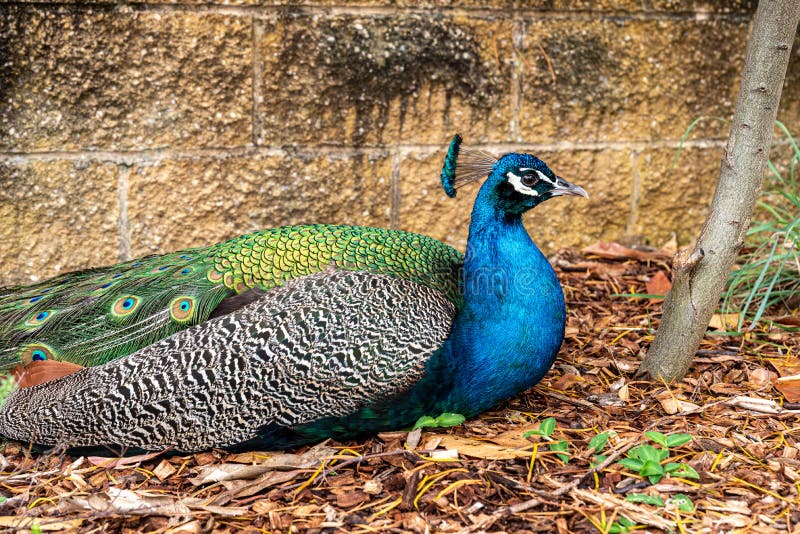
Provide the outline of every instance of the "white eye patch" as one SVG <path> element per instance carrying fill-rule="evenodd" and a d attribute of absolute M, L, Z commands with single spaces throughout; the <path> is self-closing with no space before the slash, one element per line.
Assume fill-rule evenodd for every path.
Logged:
<path fill-rule="evenodd" d="M 531 196 L 539 196 L 539 193 L 534 189 L 523 184 L 521 177 L 509 171 L 506 176 L 507 176 L 508 181 L 514 188 L 519 193 Z M 525 168 L 520 168 L 520 171 L 529 171 L 534 170 L 537 174 L 539 179 L 556 186 L 555 182 L 539 171 L 535 169 Z"/>

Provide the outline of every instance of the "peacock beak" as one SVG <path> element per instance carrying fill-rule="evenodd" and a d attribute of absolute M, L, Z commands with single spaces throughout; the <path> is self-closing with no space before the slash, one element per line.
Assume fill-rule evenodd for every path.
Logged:
<path fill-rule="evenodd" d="M 589 198 L 588 193 L 583 188 L 572 183 L 560 177 L 556 177 L 556 185 L 551 191 L 551 196 L 563 196 L 567 195 L 578 196 Z"/>

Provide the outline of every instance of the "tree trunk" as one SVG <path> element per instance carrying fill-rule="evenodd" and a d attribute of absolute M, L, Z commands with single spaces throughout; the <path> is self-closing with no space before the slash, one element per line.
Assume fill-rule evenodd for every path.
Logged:
<path fill-rule="evenodd" d="M 673 265 L 673 287 L 664 300 L 662 319 L 653 343 L 641 365 L 639 373 L 670 382 L 681 379 L 688 370 L 718 303 L 731 268 L 743 241 L 761 186 L 767 163 L 775 119 L 792 45 L 800 16 L 800 0 L 761 0 L 757 8 L 748 45 L 736 107 L 715 193 L 708 215 L 693 252 L 676 253 Z"/>

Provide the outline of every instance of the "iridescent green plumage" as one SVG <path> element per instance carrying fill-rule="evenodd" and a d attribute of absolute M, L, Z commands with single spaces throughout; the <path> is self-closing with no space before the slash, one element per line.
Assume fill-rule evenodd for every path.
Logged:
<path fill-rule="evenodd" d="M 440 291 L 454 304 L 460 305 L 457 270 L 464 258 L 460 252 L 429 237 L 401 231 L 349 226 L 309 225 L 284 227 L 252 233 L 206 248 L 195 248 L 158 256 L 152 256 L 108 267 L 67 274 L 38 284 L 0 289 L 0 369 L 8 369 L 31 360 L 56 359 L 88 366 L 97 365 L 132 353 L 191 325 L 204 322 L 224 300 L 255 288 L 267 290 L 297 278 L 329 268 L 364 271 L 410 280 Z"/>

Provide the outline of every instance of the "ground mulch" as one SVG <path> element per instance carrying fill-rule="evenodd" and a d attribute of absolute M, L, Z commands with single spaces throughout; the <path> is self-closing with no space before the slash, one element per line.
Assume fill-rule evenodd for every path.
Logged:
<path fill-rule="evenodd" d="M 744 335 L 710 329 L 687 378 L 674 386 L 636 379 L 636 371 L 660 318 L 661 300 L 614 295 L 654 293 L 669 272 L 667 254 L 594 250 L 595 254 L 564 251 L 553 257 L 569 303 L 565 344 L 553 369 L 539 386 L 458 427 L 386 433 L 360 441 L 330 442 L 288 451 L 230 454 L 216 450 L 197 454 L 116 459 L 33 454 L 17 443 L 7 443 L 0 456 L 0 527 L 13 531 L 146 532 L 192 533 L 197 532 L 561 532 L 800 532 L 800 410 L 790 386 L 775 382 L 778 377 L 800 373 L 800 334 L 768 323 Z M 647 431 L 690 434 L 693 440 L 670 449 L 667 461 L 692 467 L 700 479 L 666 476 L 654 483 L 616 463 L 647 441 Z M 552 434 L 523 436 L 551 416 L 556 421 Z M 588 443 L 603 431 L 609 434 L 599 459 Z"/>

